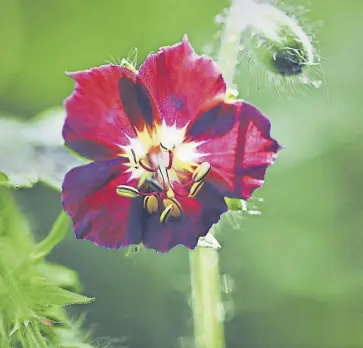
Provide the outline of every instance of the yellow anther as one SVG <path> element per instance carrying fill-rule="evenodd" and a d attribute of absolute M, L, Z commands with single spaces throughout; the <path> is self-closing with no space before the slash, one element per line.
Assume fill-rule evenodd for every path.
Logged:
<path fill-rule="evenodd" d="M 198 182 L 204 179 L 208 174 L 210 172 L 211 166 L 208 162 L 203 162 L 197 167 L 193 174 L 192 179 L 194 182 Z"/>
<path fill-rule="evenodd" d="M 196 182 L 193 184 L 190 190 L 189 195 L 190 198 L 194 198 L 198 193 L 200 191 L 204 184 L 204 183 L 203 179 L 202 181 Z"/>
<path fill-rule="evenodd" d="M 135 188 L 130 186 L 124 185 L 118 185 L 116 189 L 117 194 L 123 197 L 128 198 L 135 198 L 139 196 L 139 191 Z"/>
<path fill-rule="evenodd" d="M 176 217 L 177 217 L 181 216 L 182 212 L 182 208 L 181 205 L 176 199 L 172 198 L 166 198 L 168 199 L 164 199 L 163 202 L 164 207 L 167 207 L 171 205 L 173 206 L 173 210 L 172 211 L 171 216 Z"/>
<path fill-rule="evenodd" d="M 171 204 L 167 206 L 163 211 L 160 216 L 160 222 L 163 223 L 167 222 L 172 214 L 173 209 L 173 205 Z"/>
<path fill-rule="evenodd" d="M 143 204 L 144 204 L 144 208 L 151 214 L 157 212 L 158 208 L 158 198 L 154 195 L 150 195 L 152 196 L 145 196 Z"/>

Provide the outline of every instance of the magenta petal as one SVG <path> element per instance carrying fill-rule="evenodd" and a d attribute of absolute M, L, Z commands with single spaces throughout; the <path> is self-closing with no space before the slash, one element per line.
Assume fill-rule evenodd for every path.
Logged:
<path fill-rule="evenodd" d="M 122 66 L 110 65 L 105 65 L 84 71 L 68 74 L 76 80 L 75 91 L 64 103 L 67 115 L 63 130 L 63 136 L 67 145 L 82 156 L 95 160 L 103 160 L 119 157 L 123 152 L 120 146 L 129 144 L 129 137 L 134 138 L 136 134 L 135 129 L 141 130 L 146 126 L 151 126 L 154 112 L 147 91 L 135 73 Z"/>
<path fill-rule="evenodd" d="M 100 162 L 95 162 L 74 168 L 66 174 L 63 184 L 62 191 L 62 202 L 64 210 L 69 214 L 73 221 L 74 229 L 77 238 L 91 241 L 95 244 L 108 248 L 118 248 L 140 242 L 142 234 L 142 221 L 144 218 L 144 212 L 141 198 L 131 199 L 121 197 L 116 194 L 116 186 L 123 184 L 132 185 L 136 182 L 128 182 L 129 173 L 125 173 L 125 161 L 122 157 L 117 159 Z"/>
<path fill-rule="evenodd" d="M 270 136 L 271 124 L 268 118 L 258 109 L 252 105 L 247 103 L 243 103 L 242 110 L 240 117 L 240 131 L 239 135 L 240 143 L 236 154 L 235 167 L 235 178 L 233 187 L 233 191 L 229 197 L 241 197 L 245 199 L 249 199 L 255 189 L 261 187 L 264 183 L 266 170 L 269 166 L 273 165 L 277 157 L 277 151 L 281 148 L 277 141 Z"/>
<path fill-rule="evenodd" d="M 211 163 L 212 170 L 206 179 L 221 191 L 226 197 L 249 199 L 253 191 L 263 185 L 267 168 L 275 162 L 279 148 L 279 143 L 270 136 L 271 124 L 267 117 L 263 115 L 261 111 L 246 102 L 238 101 L 232 103 L 222 103 L 199 115 L 195 122 L 188 127 L 187 134 L 190 140 L 203 141 L 196 150 L 204 156 L 199 159 Z"/>
<path fill-rule="evenodd" d="M 159 209 L 159 212 L 150 215 L 147 221 L 146 230 L 143 237 L 143 242 L 146 247 L 154 249 L 159 252 L 166 252 L 178 245 L 183 245 L 190 249 L 195 249 L 199 237 L 205 236 L 213 225 L 219 221 L 220 217 L 227 209 L 223 196 L 222 196 L 208 184 L 206 183 L 195 199 L 191 199 L 187 197 L 183 198 L 177 198 L 183 209 L 181 217 L 175 218 L 171 218 L 165 223 L 160 223 L 160 215 L 163 209 Z"/>
<path fill-rule="evenodd" d="M 159 52 L 149 55 L 140 68 L 139 72 L 139 76 L 145 86 L 148 90 L 156 106 L 161 119 L 164 119 L 167 125 L 173 125 L 175 122 L 178 127 L 183 127 L 203 110 L 208 108 L 219 101 L 224 99 L 226 90 L 226 85 L 220 71 L 211 58 L 197 55 L 190 44 L 186 35 L 181 43 L 171 46 L 162 48 Z"/>

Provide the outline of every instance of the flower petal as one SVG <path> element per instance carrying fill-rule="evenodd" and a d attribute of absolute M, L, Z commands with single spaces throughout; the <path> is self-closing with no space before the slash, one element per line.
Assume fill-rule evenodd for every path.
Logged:
<path fill-rule="evenodd" d="M 195 198 L 191 198 L 185 197 L 177 198 L 183 210 L 182 216 L 175 218 L 171 217 L 166 223 L 160 223 L 160 214 L 163 209 L 160 209 L 158 213 L 152 213 L 147 221 L 147 226 L 143 238 L 143 242 L 146 247 L 154 249 L 159 252 L 166 252 L 172 248 L 179 244 L 183 245 L 190 249 L 194 249 L 198 242 L 198 238 L 206 235 L 214 223 L 218 222 L 221 216 L 227 209 L 224 199 L 220 194 L 207 183 L 203 187 Z"/>
<path fill-rule="evenodd" d="M 64 210 L 69 214 L 73 221 L 75 234 L 77 238 L 92 241 L 94 244 L 109 248 L 118 248 L 140 242 L 142 235 L 142 222 L 145 217 L 144 211 L 142 207 L 142 198 L 131 199 L 118 196 L 116 192 L 116 187 L 121 184 L 125 184 L 133 186 L 134 182 L 127 182 L 130 174 L 125 172 L 125 158 L 119 158 L 117 159 L 90 163 L 73 169 L 66 174 L 63 184 L 62 193 L 62 202 Z"/>
<path fill-rule="evenodd" d="M 115 158 L 124 152 L 120 146 L 129 144 L 129 137 L 134 138 L 136 134 L 135 129 L 140 131 L 153 124 L 153 107 L 147 91 L 135 73 L 123 66 L 111 65 L 106 65 L 83 71 L 68 74 L 76 80 L 75 91 L 64 103 L 67 115 L 63 130 L 63 136 L 67 145 L 82 156 L 95 160 L 102 160 Z"/>
<path fill-rule="evenodd" d="M 174 125 L 175 122 L 178 127 L 183 127 L 199 113 L 219 101 L 224 99 L 226 90 L 226 85 L 221 73 L 216 65 L 211 58 L 197 55 L 190 44 L 186 35 L 181 43 L 171 46 L 162 48 L 159 52 L 149 55 L 139 70 L 139 76 L 145 86 L 148 90 L 157 107 L 160 117 L 165 121 L 168 126 Z"/>
<path fill-rule="evenodd" d="M 187 128 L 186 135 L 187 139 L 201 142 L 197 149 L 201 162 L 208 161 L 212 168 L 206 179 L 219 189 L 226 196 L 232 198 L 242 198 L 246 200 L 250 198 L 254 190 L 262 186 L 264 182 L 264 178 L 267 167 L 273 164 L 277 156 L 277 152 L 280 147 L 277 141 L 270 137 L 271 124 L 267 117 L 263 115 L 261 111 L 246 102 L 237 101 L 233 103 L 223 102 L 200 115 L 197 120 Z"/>

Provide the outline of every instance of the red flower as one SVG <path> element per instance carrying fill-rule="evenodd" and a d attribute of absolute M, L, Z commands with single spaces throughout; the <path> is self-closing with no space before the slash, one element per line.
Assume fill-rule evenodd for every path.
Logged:
<path fill-rule="evenodd" d="M 123 66 L 108 65 L 68 74 L 76 80 L 75 91 L 65 102 L 67 116 L 63 130 L 66 145 L 78 153 L 94 162 L 73 169 L 65 176 L 62 193 L 63 207 L 73 220 L 76 237 L 89 240 L 98 245 L 109 248 L 117 248 L 139 243 L 163 253 L 180 243 L 191 249 L 195 248 L 198 238 L 206 235 L 211 227 L 227 209 L 223 196 L 249 199 L 253 191 L 263 184 L 266 169 L 276 158 L 279 145 L 270 135 L 270 122 L 257 108 L 241 100 L 232 102 L 226 101 L 226 84 L 218 68 L 210 58 L 196 55 L 186 36 L 183 41 L 173 46 L 162 48 L 159 52 L 149 55 L 137 73 Z"/>

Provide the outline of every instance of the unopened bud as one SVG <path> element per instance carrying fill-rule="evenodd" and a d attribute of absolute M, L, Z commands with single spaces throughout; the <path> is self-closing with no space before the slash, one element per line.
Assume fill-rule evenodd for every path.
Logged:
<path fill-rule="evenodd" d="M 251 1 L 249 11 L 251 15 L 249 23 L 250 31 L 250 48 L 256 61 L 272 72 L 284 76 L 298 75 L 303 72 L 305 66 L 314 64 L 314 50 L 310 38 L 301 27 L 296 20 L 290 17 L 272 4 L 258 3 Z"/>

